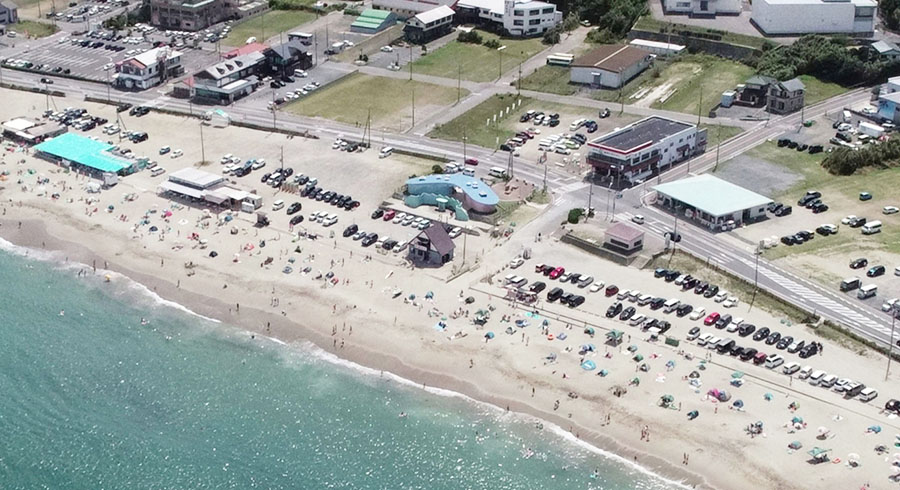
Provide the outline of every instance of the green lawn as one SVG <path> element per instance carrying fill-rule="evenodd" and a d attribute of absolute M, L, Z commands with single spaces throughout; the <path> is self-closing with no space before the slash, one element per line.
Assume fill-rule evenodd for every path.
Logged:
<path fill-rule="evenodd" d="M 457 99 L 457 89 L 420 82 L 365 75 L 354 73 L 310 95 L 288 104 L 283 110 L 301 115 L 325 118 L 351 124 L 364 125 L 370 113 L 372 130 L 385 129 L 396 131 L 406 131 L 412 126 L 412 98 L 414 92 L 417 117 L 424 117 L 426 112 L 454 104 Z M 468 91 L 463 90 L 463 96 L 468 95 Z"/>
<path fill-rule="evenodd" d="M 456 78 L 460 75 L 463 79 L 480 82 L 495 80 L 499 77 L 500 72 L 505 73 L 516 68 L 519 64 L 544 49 L 540 38 L 520 39 L 507 39 L 479 30 L 485 42 L 495 38 L 506 48 L 501 51 L 469 43 L 462 43 L 455 40 L 421 58 L 413 63 L 413 72 L 450 78 Z M 502 71 L 499 65 L 502 56 Z"/>
<path fill-rule="evenodd" d="M 760 49 L 767 43 L 776 45 L 762 37 L 751 36 L 689 25 L 665 22 L 655 19 L 648 15 L 640 18 L 633 28 L 653 32 L 671 32 L 688 31 L 708 35 L 721 36 L 720 42 L 731 44 L 745 46 Z M 673 40 L 674 44 L 678 42 Z"/>
<path fill-rule="evenodd" d="M 8 30 L 17 32 L 19 36 L 33 38 L 42 38 L 53 34 L 59 30 L 57 26 L 47 23 L 28 20 L 22 20 L 22 21 L 8 26 Z"/>
<path fill-rule="evenodd" d="M 698 114 L 698 106 L 702 103 L 701 115 L 706 116 L 711 109 L 719 103 L 722 93 L 727 90 L 731 90 L 754 74 L 754 68 L 740 63 L 708 55 L 689 55 L 667 66 L 662 72 L 659 78 L 653 79 L 654 85 L 670 82 L 675 92 L 663 102 L 657 100 L 650 107 L 692 114 Z"/>
<path fill-rule="evenodd" d="M 810 105 L 841 94 L 847 91 L 848 89 L 839 85 L 834 83 L 821 81 L 810 75 L 801 75 L 799 78 L 806 87 L 804 102 L 805 105 Z"/>
<path fill-rule="evenodd" d="M 316 14 L 311 12 L 296 10 L 272 10 L 241 23 L 234 25 L 229 35 L 223 40 L 222 44 L 235 47 L 244 45 L 247 39 L 255 36 L 259 42 L 264 42 L 268 38 L 276 35 L 281 32 L 287 32 L 302 24 L 312 21 L 316 18 Z"/>
<path fill-rule="evenodd" d="M 702 124 L 699 126 L 707 129 L 708 141 L 707 151 L 714 150 L 715 145 L 719 144 L 720 142 L 724 142 L 744 131 L 741 127 Z"/>
<path fill-rule="evenodd" d="M 544 65 L 531 74 L 522 79 L 521 86 L 522 90 L 530 90 L 562 95 L 573 95 L 578 92 L 580 85 L 570 83 L 570 68 L 562 66 Z"/>

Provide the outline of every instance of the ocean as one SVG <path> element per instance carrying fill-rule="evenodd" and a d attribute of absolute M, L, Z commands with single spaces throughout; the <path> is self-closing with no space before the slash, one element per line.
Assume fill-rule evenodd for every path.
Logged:
<path fill-rule="evenodd" d="M 23 256 L 24 251 L 5 243 L 0 255 L 0 337 L 0 489 L 197 489 L 201 488 L 272 489 L 669 489 L 681 486 L 580 442 L 554 426 L 440 390 L 423 390 L 404 380 L 342 361 L 308 344 L 286 345 L 194 314 L 179 305 L 161 300 L 142 286 L 119 276 L 107 284 L 99 277 L 77 278 L 79 266 Z"/>

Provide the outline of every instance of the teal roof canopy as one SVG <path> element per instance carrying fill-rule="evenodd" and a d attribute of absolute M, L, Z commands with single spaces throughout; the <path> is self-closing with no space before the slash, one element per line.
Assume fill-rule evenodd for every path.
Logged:
<path fill-rule="evenodd" d="M 113 145 L 95 140 L 72 133 L 65 133 L 35 146 L 36 150 L 53 156 L 80 164 L 105 172 L 112 172 L 117 173 L 130 166 L 130 162 L 113 156 L 109 151 Z"/>
<path fill-rule="evenodd" d="M 696 176 L 678 180 L 653 187 L 659 194 L 667 196 L 707 213 L 712 216 L 723 216 L 735 213 L 743 210 L 767 205 L 772 199 L 708 174 L 702 174 Z"/>

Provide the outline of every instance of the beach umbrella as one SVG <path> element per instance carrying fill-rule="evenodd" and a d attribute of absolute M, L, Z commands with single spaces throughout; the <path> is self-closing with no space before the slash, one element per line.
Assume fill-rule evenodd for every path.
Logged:
<path fill-rule="evenodd" d="M 596 369 L 596 364 L 591 360 L 585 360 L 581 365 L 582 369 L 590 371 Z"/>
<path fill-rule="evenodd" d="M 595 331 L 593 327 L 588 327 L 584 329 L 584 333 L 585 333 L 592 336 L 595 334 Z"/>
<path fill-rule="evenodd" d="M 692 371 L 689 375 L 690 378 L 695 379 L 700 377 L 700 373 L 697 371 Z"/>
<path fill-rule="evenodd" d="M 770 393 L 765 393 L 764 398 L 766 401 L 770 401 L 773 399 L 773 395 Z"/>
<path fill-rule="evenodd" d="M 798 416 L 794 416 L 792 419 L 792 424 L 801 423 L 802 425 L 803 421 L 803 418 Z"/>
<path fill-rule="evenodd" d="M 876 434 L 881 432 L 882 429 L 881 426 L 877 425 L 873 425 L 869 427 L 868 427 L 867 431 L 870 432 L 876 433 Z"/>
<path fill-rule="evenodd" d="M 598 376 L 599 375 L 604 377 L 608 375 L 608 370 L 606 369 L 602 369 L 598 372 Z"/>
<path fill-rule="evenodd" d="M 731 377 L 734 379 L 739 379 L 743 378 L 744 374 L 742 371 L 736 371 L 732 373 Z"/>
<path fill-rule="evenodd" d="M 486 333 L 484 337 L 488 339 L 493 339 L 495 336 L 494 332 L 490 331 Z"/>
<path fill-rule="evenodd" d="M 675 362 L 674 360 L 670 360 L 666 362 L 666 367 L 671 369 L 675 367 Z"/>
<path fill-rule="evenodd" d="M 824 435 L 828 433 L 829 431 L 829 429 L 827 427 L 821 426 L 817 428 L 817 433 L 820 435 Z"/>
<path fill-rule="evenodd" d="M 155 226 L 151 226 L 149 229 L 150 232 L 154 232 L 158 231 L 158 228 Z"/>
<path fill-rule="evenodd" d="M 787 446 L 791 449 L 797 450 L 802 448 L 802 443 L 799 441 L 793 441 Z"/>
<path fill-rule="evenodd" d="M 567 338 L 567 334 L 564 332 L 562 332 L 556 337 L 560 340 L 564 340 Z"/>
<path fill-rule="evenodd" d="M 735 400 L 732 405 L 737 408 L 742 408 L 744 405 L 743 401 L 739 399 L 737 400 Z"/>
<path fill-rule="evenodd" d="M 848 462 L 849 463 L 854 464 L 858 464 L 860 458 L 859 454 L 855 453 L 849 453 L 847 458 Z"/>
<path fill-rule="evenodd" d="M 550 353 L 544 358 L 551 361 L 555 361 L 557 358 L 557 354 L 554 353 Z"/>
<path fill-rule="evenodd" d="M 694 410 L 687 413 L 687 418 L 688 416 L 689 420 L 692 420 L 698 417 L 699 416 L 699 412 L 696 410 Z"/>
<path fill-rule="evenodd" d="M 632 344 L 633 345 L 628 346 L 627 350 L 630 352 L 636 352 L 638 348 L 636 345 Z"/>
<path fill-rule="evenodd" d="M 426 294 L 425 298 L 428 299 L 433 299 L 434 293 L 432 291 L 428 291 Z"/>
<path fill-rule="evenodd" d="M 215 251 L 211 251 L 209 254 L 209 257 L 215 258 L 219 254 Z"/>
<path fill-rule="evenodd" d="M 634 361 L 639 362 L 643 361 L 644 357 L 640 354 L 636 354 L 633 358 Z"/>

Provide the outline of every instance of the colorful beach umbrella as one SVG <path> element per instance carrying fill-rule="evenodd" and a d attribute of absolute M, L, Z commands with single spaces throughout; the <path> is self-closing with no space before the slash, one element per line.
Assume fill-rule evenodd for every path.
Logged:
<path fill-rule="evenodd" d="M 596 364 L 591 360 L 585 360 L 581 365 L 582 369 L 590 371 L 596 369 Z"/>

